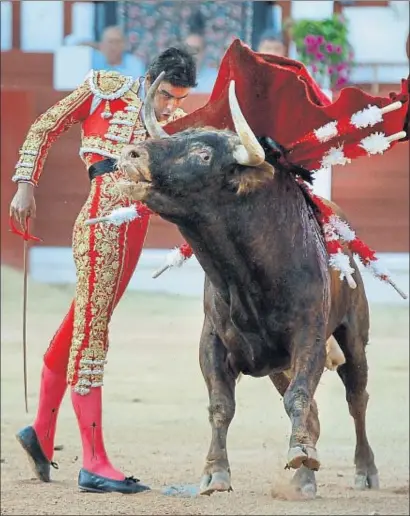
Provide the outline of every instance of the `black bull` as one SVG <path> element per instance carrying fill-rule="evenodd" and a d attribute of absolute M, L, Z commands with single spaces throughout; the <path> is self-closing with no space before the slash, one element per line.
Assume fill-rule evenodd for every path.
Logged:
<path fill-rule="evenodd" d="M 136 200 L 142 201 L 166 220 L 175 223 L 192 248 L 206 275 L 204 295 L 204 319 L 199 352 L 200 365 L 209 393 L 209 418 L 212 429 L 212 437 L 200 489 L 203 494 L 231 489 L 231 473 L 227 453 L 227 432 L 235 412 L 235 384 L 240 373 L 258 377 L 268 375 L 281 395 L 292 426 L 286 467 L 297 469 L 293 481 L 305 496 L 313 496 L 316 492 L 315 472 L 320 465 L 316 449 L 320 428 L 314 394 L 324 369 L 326 358 L 326 340 L 333 335 L 345 355 L 346 361 L 337 371 L 345 386 L 347 403 L 356 428 L 355 486 L 360 489 L 378 487 L 378 473 L 366 434 L 367 366 L 365 347 L 368 341 L 369 323 L 368 306 L 360 273 L 351 256 L 357 288 L 353 290 L 329 268 L 321 230 L 312 209 L 294 177 L 278 163 L 265 161 L 265 154 L 244 120 L 233 92 L 230 102 L 236 133 L 211 129 L 188 130 L 170 137 L 158 125 L 150 102 L 157 86 L 157 80 L 147 97 L 145 119 L 152 139 L 124 150 L 118 165 L 128 174 L 131 182 L 122 186 Z"/>

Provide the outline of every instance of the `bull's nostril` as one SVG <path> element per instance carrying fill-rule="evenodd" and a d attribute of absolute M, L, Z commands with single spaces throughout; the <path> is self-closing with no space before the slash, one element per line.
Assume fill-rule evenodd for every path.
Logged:
<path fill-rule="evenodd" d="M 139 158 L 140 156 L 138 152 L 134 150 L 135 151 L 131 151 L 130 153 L 130 157 L 136 159 L 134 158 Z"/>

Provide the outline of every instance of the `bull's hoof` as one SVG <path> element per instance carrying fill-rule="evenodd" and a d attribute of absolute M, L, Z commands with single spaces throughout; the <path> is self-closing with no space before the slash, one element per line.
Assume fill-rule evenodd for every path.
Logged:
<path fill-rule="evenodd" d="M 218 471 L 211 474 L 204 474 L 201 480 L 199 490 L 201 495 L 210 495 L 215 492 L 229 492 L 233 490 L 231 485 L 230 474 L 226 471 Z"/>
<path fill-rule="evenodd" d="M 286 468 L 289 469 L 299 469 L 303 465 L 310 470 L 314 471 L 318 471 L 320 467 L 320 463 L 317 452 L 314 448 L 306 446 L 295 446 L 289 449 Z"/>
<path fill-rule="evenodd" d="M 304 499 L 311 500 L 316 497 L 317 489 L 315 474 L 311 469 L 309 469 L 302 465 L 302 467 L 297 470 L 293 477 L 291 482 L 293 486 L 297 489 L 298 494 Z"/>
<path fill-rule="evenodd" d="M 379 481 L 379 477 L 378 473 L 373 474 L 356 474 L 354 481 L 354 490 L 364 490 L 369 489 L 378 490 L 380 487 Z"/>

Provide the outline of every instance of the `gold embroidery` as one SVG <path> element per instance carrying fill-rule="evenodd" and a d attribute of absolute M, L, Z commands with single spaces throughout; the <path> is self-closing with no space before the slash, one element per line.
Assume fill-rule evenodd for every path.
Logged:
<path fill-rule="evenodd" d="M 114 135 L 113 141 L 119 141 L 115 138 L 120 138 L 120 142 L 125 144 L 130 142 L 133 133 L 136 129 L 136 125 L 142 125 L 137 123 L 139 112 L 129 111 L 118 111 L 114 113 L 113 121 L 118 120 L 127 123 L 120 124 L 114 123 L 110 123 L 109 128 L 105 136 L 108 139 Z"/>
<path fill-rule="evenodd" d="M 148 137 L 148 135 L 145 129 L 142 129 L 142 130 L 138 132 L 134 132 L 134 136 L 132 140 L 132 143 L 135 144 L 139 142 L 145 141 Z"/>
<path fill-rule="evenodd" d="M 87 168 L 92 164 L 91 153 L 97 154 L 106 157 L 118 158 L 123 148 L 127 143 L 112 140 L 104 139 L 98 136 L 84 136 L 82 139 L 82 146 L 80 150 L 80 155 Z M 131 141 L 131 134 L 130 137 L 130 141 L 134 142 L 146 140 L 146 134 L 144 130 L 142 137 L 134 135 Z M 139 121 L 138 124 L 131 129 L 133 133 L 143 127 Z"/>
<path fill-rule="evenodd" d="M 113 71 L 98 71 L 93 74 L 91 79 L 94 85 L 95 89 L 94 94 L 103 98 L 111 96 L 117 94 L 122 90 L 119 96 L 121 96 L 129 90 L 134 82 L 130 77 L 122 75 L 120 73 Z"/>
<path fill-rule="evenodd" d="M 139 114 L 139 110 L 137 111 L 116 111 L 113 116 L 113 118 L 110 122 L 110 125 L 116 125 L 115 120 L 120 120 L 122 123 L 123 121 L 127 122 L 129 121 L 135 123 L 136 119 L 137 119 Z"/>
<path fill-rule="evenodd" d="M 110 123 L 106 135 L 82 136 L 82 145 L 80 151 L 80 156 L 88 168 L 92 164 L 90 153 L 95 153 L 107 157 L 118 158 L 124 145 L 136 140 L 134 132 L 145 129 L 139 116 L 141 105 L 141 101 L 133 91 L 129 91 L 123 98 L 129 104 L 122 110 L 114 112 L 111 122 L 118 120 L 128 122 L 125 124 Z M 130 107 L 134 109 L 126 109 Z"/>
<path fill-rule="evenodd" d="M 121 143 L 129 143 L 132 132 L 132 128 L 128 126 L 112 126 L 109 131 L 105 135 L 107 139 L 111 139 L 115 141 L 119 141 Z"/>
<path fill-rule="evenodd" d="M 124 264 L 125 252 L 120 264 L 119 238 L 122 228 L 111 224 L 102 224 L 95 226 L 93 238 L 94 244 L 93 249 L 90 248 L 90 226 L 85 226 L 84 222 L 90 215 L 90 208 L 96 193 L 96 182 L 93 182 L 89 198 L 76 221 L 73 242 L 74 253 L 77 270 L 76 304 L 74 329 L 68 371 L 68 380 L 79 393 L 86 394 L 91 387 L 102 386 L 104 367 L 108 346 L 108 326 L 113 308 L 113 303 L 118 290 Z M 101 186 L 97 216 L 107 215 L 115 208 L 126 204 L 126 199 L 116 186 L 116 182 L 124 175 L 119 171 L 114 174 L 107 174 L 101 178 Z M 84 348 L 86 329 L 87 324 L 89 331 L 89 339 Z M 94 281 L 90 291 L 89 284 L 91 273 Z M 91 271 L 91 255 L 96 260 Z M 76 366 L 79 359 L 79 365 L 77 369 L 78 377 L 76 382 Z M 87 311 L 89 320 L 85 320 Z"/>
<path fill-rule="evenodd" d="M 17 181 L 22 179 L 30 181 L 37 184 L 46 155 L 51 144 L 59 135 L 79 120 L 73 114 L 79 106 L 84 103 L 87 98 L 91 96 L 91 91 L 86 81 L 69 95 L 61 100 L 37 118 L 31 127 L 23 144 L 20 151 L 20 158 L 19 163 L 30 163 L 32 167 L 25 167 L 16 165 L 15 173 L 12 180 Z"/>
<path fill-rule="evenodd" d="M 110 108 L 110 104 L 108 100 L 106 100 L 105 103 L 104 110 L 101 114 L 100 116 L 103 118 L 111 118 L 112 116 L 112 114 Z"/>
<path fill-rule="evenodd" d="M 90 226 L 85 226 L 85 221 L 89 215 L 92 202 L 95 195 L 95 184 L 92 184 L 90 193 L 87 200 L 79 214 L 74 225 L 73 234 L 73 253 L 76 269 L 76 284 L 73 331 L 69 361 L 67 371 L 67 377 L 68 383 L 72 383 L 74 379 L 76 353 L 81 346 L 85 338 L 86 324 L 86 315 L 88 299 L 89 285 L 89 277 L 91 272 L 90 257 Z"/>
<path fill-rule="evenodd" d="M 92 148 L 93 150 L 92 152 L 105 151 L 115 156 L 119 155 L 124 144 L 115 142 L 108 140 L 104 139 L 99 136 L 84 136 L 82 139 L 82 146 L 80 152 L 82 154 L 83 149 L 87 149 Z"/>

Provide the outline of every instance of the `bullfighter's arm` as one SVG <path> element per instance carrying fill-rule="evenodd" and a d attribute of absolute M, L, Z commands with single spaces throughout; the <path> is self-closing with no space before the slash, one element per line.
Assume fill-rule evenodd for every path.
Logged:
<path fill-rule="evenodd" d="M 87 79 L 78 88 L 51 107 L 37 118 L 30 128 L 23 144 L 19 152 L 19 160 L 16 166 L 12 181 L 17 182 L 28 182 L 37 186 L 50 146 L 61 134 L 67 130 L 74 124 L 86 118 L 90 111 L 92 93 Z"/>

